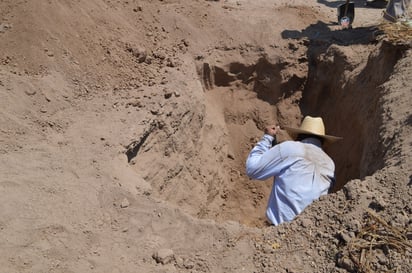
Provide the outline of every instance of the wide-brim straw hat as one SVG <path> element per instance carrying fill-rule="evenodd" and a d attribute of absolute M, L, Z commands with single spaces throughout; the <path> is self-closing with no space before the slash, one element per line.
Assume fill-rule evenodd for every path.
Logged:
<path fill-rule="evenodd" d="M 322 138 L 326 141 L 332 143 L 337 141 L 343 139 L 342 137 L 338 137 L 325 134 L 325 127 L 323 121 L 321 117 L 316 117 L 306 116 L 303 120 L 299 128 L 288 127 L 284 127 L 289 134 L 295 139 L 297 135 L 301 134 L 305 134 L 314 135 Z"/>

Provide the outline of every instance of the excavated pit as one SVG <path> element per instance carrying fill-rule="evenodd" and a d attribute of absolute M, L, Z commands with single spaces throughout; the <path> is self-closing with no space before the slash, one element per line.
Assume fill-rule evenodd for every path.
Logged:
<path fill-rule="evenodd" d="M 345 46 L 329 45 L 310 46 L 303 49 L 307 57 L 285 58 L 262 55 L 242 63 L 238 58 L 224 65 L 202 60 L 198 64 L 198 70 L 203 86 L 199 100 L 186 105 L 181 105 L 182 112 L 177 111 L 165 116 L 172 121 L 157 121 L 149 127 L 141 140 L 131 144 L 127 153 L 129 164 L 136 164 L 138 171 L 151 186 L 147 193 L 173 204 L 197 218 L 221 221 L 236 221 L 249 226 L 259 227 L 267 225 L 265 214 L 266 204 L 273 183 L 272 178 L 262 182 L 249 179 L 245 173 L 245 162 L 249 152 L 262 135 L 265 125 L 276 123 L 281 126 L 299 126 L 303 115 L 320 116 L 324 119 L 327 134 L 344 137 L 339 143 L 325 147 L 326 152 L 335 160 L 337 182 L 332 191 L 338 191 L 350 180 L 363 178 L 373 174 L 384 166 L 389 154 L 388 143 L 383 143 L 381 131 L 384 126 L 385 110 L 382 103 L 384 93 L 383 84 L 388 81 L 398 60 L 402 57 L 404 49 L 384 42 L 374 48 L 363 47 L 358 57 L 351 59 L 345 54 Z M 163 151 L 164 161 L 153 161 L 152 151 Z M 280 141 L 290 139 L 284 130 L 279 136 Z"/>
<path fill-rule="evenodd" d="M 212 102 L 221 108 L 229 134 L 228 139 L 234 156 L 228 156 L 225 163 L 230 167 L 229 176 L 222 179 L 232 186 L 227 187 L 223 204 L 217 211 L 209 212 L 208 216 L 214 215 L 221 220 L 234 220 L 255 226 L 265 225 L 264 214 L 266 203 L 272 184 L 272 179 L 265 182 L 250 181 L 244 174 L 245 160 L 251 148 L 261 135 L 265 124 L 275 122 L 282 126 L 289 125 L 298 126 L 303 115 L 322 116 L 328 133 L 345 138 L 337 144 L 325 147 L 326 151 L 335 160 L 337 182 L 332 191 L 338 191 L 351 179 L 361 179 L 372 174 L 383 167 L 386 153 L 381 142 L 380 133 L 384 111 L 381 106 L 382 90 L 381 85 L 389 79 L 395 65 L 402 55 L 402 49 L 383 43 L 377 52 L 365 52 L 370 56 L 363 62 L 350 62 L 341 47 L 333 45 L 327 48 L 308 48 L 307 74 L 303 77 L 296 75 L 295 70 L 287 71 L 293 66 L 283 62 L 272 62 L 263 56 L 254 63 L 247 65 L 236 62 L 223 66 L 217 66 L 207 63 L 202 64 L 201 73 L 207 95 Z M 280 135 L 281 140 L 287 139 L 288 135 Z"/>

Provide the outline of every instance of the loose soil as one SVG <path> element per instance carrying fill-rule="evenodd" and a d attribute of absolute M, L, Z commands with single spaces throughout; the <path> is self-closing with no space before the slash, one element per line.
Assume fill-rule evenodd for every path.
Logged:
<path fill-rule="evenodd" d="M 365 8 L 363 1 L 356 1 L 356 16 L 353 29 L 343 30 L 336 24 L 336 8 L 342 1 L 279 1 L 127 0 L 29 1 L 3 0 L 0 4 L 0 229 L 0 272 L 344 272 L 412 272 L 412 162 L 412 113 L 412 53 L 410 41 L 395 42 L 380 30 L 382 9 Z M 298 126 L 304 115 L 323 116 L 328 134 L 344 137 L 340 143 L 324 147 L 335 161 L 337 181 L 332 193 L 315 202 L 293 221 L 274 227 L 265 221 L 265 207 L 273 181 L 252 181 L 245 175 L 245 160 L 250 150 L 262 134 L 265 125 Z M 290 139 L 286 132 L 281 131 L 279 141 Z"/>

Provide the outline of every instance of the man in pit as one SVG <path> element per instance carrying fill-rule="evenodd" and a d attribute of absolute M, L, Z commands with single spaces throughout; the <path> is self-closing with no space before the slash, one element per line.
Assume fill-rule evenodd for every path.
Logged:
<path fill-rule="evenodd" d="M 286 141 L 278 144 L 276 141 L 276 135 L 280 129 L 278 126 L 270 126 L 266 127 L 263 137 L 255 146 L 251 151 L 246 162 L 246 171 L 248 176 L 253 179 L 265 180 L 273 176 L 274 182 L 267 206 L 266 215 L 269 221 L 274 225 L 278 225 L 292 220 L 306 208 L 310 204 L 321 196 L 327 194 L 335 180 L 335 166 L 333 160 L 322 150 L 322 145 L 327 142 L 331 143 L 341 139 L 340 137 L 336 137 L 325 134 L 325 128 L 322 118 L 316 117 L 306 116 L 303 120 L 299 128 L 285 127 L 286 131 L 295 138 L 295 141 Z"/>

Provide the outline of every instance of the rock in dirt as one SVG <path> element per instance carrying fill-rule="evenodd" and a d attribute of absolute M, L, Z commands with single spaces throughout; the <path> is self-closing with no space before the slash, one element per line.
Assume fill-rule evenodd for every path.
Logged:
<path fill-rule="evenodd" d="M 337 266 L 346 270 L 350 272 L 353 272 L 355 270 L 355 266 L 350 258 L 346 257 L 341 257 L 337 262 Z"/>
<path fill-rule="evenodd" d="M 10 24 L 4 23 L 0 23 L 0 33 L 4 33 L 7 29 L 8 30 L 12 28 L 12 25 Z"/>
<path fill-rule="evenodd" d="M 169 249 L 161 249 L 152 255 L 152 256 L 154 260 L 158 263 L 164 264 L 168 264 L 174 260 L 174 254 L 173 250 Z"/>
<path fill-rule="evenodd" d="M 369 207 L 370 208 L 378 212 L 384 210 L 386 206 L 386 202 L 381 197 L 377 196 L 371 201 L 373 202 L 370 202 Z"/>
<path fill-rule="evenodd" d="M 301 226 L 305 228 L 308 228 L 312 226 L 313 224 L 311 219 L 303 218 L 301 221 Z"/>
<path fill-rule="evenodd" d="M 120 206 L 121 208 L 125 208 L 129 207 L 130 204 L 127 198 L 124 198 L 121 203 Z"/>
<path fill-rule="evenodd" d="M 137 60 L 140 63 L 145 62 L 148 56 L 148 54 L 145 48 L 139 47 L 134 47 L 130 45 L 127 45 L 126 50 L 132 54 Z"/>
<path fill-rule="evenodd" d="M 31 90 L 29 89 L 24 91 L 26 95 L 31 96 L 35 95 L 36 93 L 36 91 L 35 90 Z"/>

